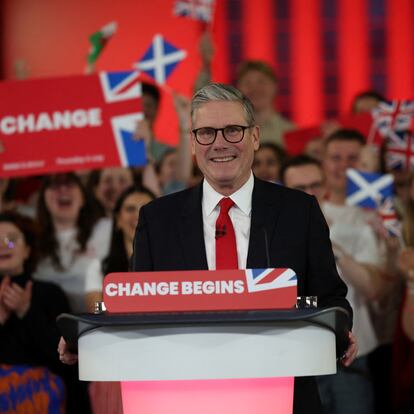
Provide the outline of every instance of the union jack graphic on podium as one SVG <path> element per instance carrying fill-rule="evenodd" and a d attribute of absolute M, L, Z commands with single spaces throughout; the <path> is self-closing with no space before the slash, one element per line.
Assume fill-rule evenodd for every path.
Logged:
<path fill-rule="evenodd" d="M 138 79 L 139 75 L 139 71 L 133 70 L 135 71 L 111 72 L 102 72 L 99 74 L 105 101 L 105 102 L 110 103 L 122 101 L 137 98 L 137 99 L 141 98 L 141 84 Z"/>
<path fill-rule="evenodd" d="M 393 101 L 385 101 L 380 103 L 378 107 L 372 110 L 372 114 L 374 119 L 375 127 L 383 137 L 388 137 L 391 131 L 402 131 L 410 129 L 414 113 L 414 100 L 403 100 L 399 101 L 395 100 Z"/>
<path fill-rule="evenodd" d="M 154 36 L 152 43 L 143 56 L 134 66 L 138 69 L 144 72 L 159 84 L 165 84 L 167 79 L 171 74 L 180 61 L 184 59 L 187 55 L 186 51 L 179 49 L 164 39 L 160 33 Z"/>
<path fill-rule="evenodd" d="M 413 133 L 410 131 L 403 131 L 399 132 L 395 131 L 391 131 L 386 141 L 386 146 L 385 159 L 388 170 L 410 170 L 414 169 L 414 146 Z"/>
<path fill-rule="evenodd" d="M 286 268 L 270 268 L 268 269 L 249 269 L 245 271 L 246 275 L 247 287 L 249 292 L 258 292 L 268 290 L 283 288 L 297 288 L 297 275 L 292 269 Z"/>

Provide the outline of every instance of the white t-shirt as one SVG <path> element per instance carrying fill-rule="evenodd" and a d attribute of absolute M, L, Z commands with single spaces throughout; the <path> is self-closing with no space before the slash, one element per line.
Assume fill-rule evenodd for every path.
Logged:
<path fill-rule="evenodd" d="M 377 241 L 374 233 L 371 227 L 367 224 L 363 211 L 357 207 L 345 205 L 339 206 L 325 201 L 322 206 L 323 211 L 330 228 L 330 237 L 333 242 L 338 245 L 357 262 L 381 266 L 381 259 Z M 358 355 L 362 356 L 367 354 L 373 350 L 378 346 L 378 341 L 374 330 L 367 303 L 364 297 L 351 284 L 346 281 L 348 289 L 347 297 L 354 311 L 354 316 L 353 331 L 357 338 L 359 347 Z"/>
<path fill-rule="evenodd" d="M 112 223 L 110 219 L 102 219 L 96 225 L 87 244 L 87 250 L 83 253 L 78 253 L 78 243 L 76 239 L 77 229 L 68 229 L 58 232 L 56 235 L 59 245 L 59 255 L 62 269 L 58 269 L 54 266 L 50 257 L 48 257 L 40 261 L 33 277 L 38 280 L 51 282 L 60 286 L 66 294 L 70 303 L 72 312 L 79 313 L 87 311 L 85 297 L 87 293 L 102 291 L 103 274 L 101 268 L 101 260 L 108 254 Z"/>

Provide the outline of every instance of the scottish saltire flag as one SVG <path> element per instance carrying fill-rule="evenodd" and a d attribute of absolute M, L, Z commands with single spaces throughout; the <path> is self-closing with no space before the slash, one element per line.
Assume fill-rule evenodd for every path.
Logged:
<path fill-rule="evenodd" d="M 182 61 L 187 55 L 186 51 L 179 49 L 164 39 L 161 34 L 156 34 L 150 46 L 142 57 L 134 66 L 138 69 L 144 72 L 158 83 L 162 85 L 166 83 L 168 77 L 169 77 L 180 61 Z"/>
<path fill-rule="evenodd" d="M 140 99 L 142 94 L 141 85 L 138 79 L 139 77 L 139 72 L 135 70 L 131 71 L 115 72 L 102 72 L 99 74 L 103 93 L 104 94 L 105 102 L 109 103 L 118 102 L 135 98 Z"/>
<path fill-rule="evenodd" d="M 398 218 L 393 201 L 393 197 L 387 197 L 381 204 L 378 208 L 378 213 L 381 219 L 381 221 L 388 234 L 395 237 L 401 238 L 402 234 L 402 226 L 400 221 Z"/>
<path fill-rule="evenodd" d="M 116 117 L 112 117 L 111 121 L 113 132 L 115 137 L 116 143 L 122 166 L 126 167 L 133 166 L 141 166 L 147 164 L 146 156 L 145 141 L 142 139 L 135 139 L 134 134 L 137 123 L 143 119 L 143 113 L 137 113 L 135 114 L 125 115 Z"/>
<path fill-rule="evenodd" d="M 204 22 L 211 22 L 213 14 L 214 6 L 214 0 L 175 0 L 173 7 L 173 14 L 177 16 L 186 17 L 190 18 Z"/>
<path fill-rule="evenodd" d="M 414 115 L 414 100 L 395 100 L 393 101 L 385 101 L 380 103 L 376 108 L 372 110 L 372 115 L 374 119 L 374 123 L 376 128 L 383 137 L 388 137 L 391 131 L 403 131 L 411 129 L 412 120 Z"/>
<path fill-rule="evenodd" d="M 296 290 L 297 282 L 297 276 L 295 272 L 291 269 L 287 268 L 277 268 L 275 269 L 271 268 L 269 269 L 250 269 L 246 270 L 246 278 L 248 290 L 250 292 L 256 292 L 274 289 L 283 288 L 289 288 L 294 287 Z"/>
<path fill-rule="evenodd" d="M 387 197 L 391 197 L 393 193 L 393 178 L 391 174 L 366 173 L 353 169 L 348 169 L 346 173 L 347 177 L 347 194 L 346 203 L 349 205 L 353 205 L 368 208 L 376 209 Z"/>
<path fill-rule="evenodd" d="M 385 160 L 387 168 L 390 170 L 414 170 L 414 136 L 412 131 L 391 131 L 386 140 Z"/>

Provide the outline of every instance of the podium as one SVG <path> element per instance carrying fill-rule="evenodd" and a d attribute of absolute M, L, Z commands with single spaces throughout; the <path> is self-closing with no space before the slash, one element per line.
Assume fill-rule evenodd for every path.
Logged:
<path fill-rule="evenodd" d="M 177 413 L 183 414 L 226 413 L 250 414 L 291 413 L 293 401 L 293 377 L 335 374 L 337 359 L 341 357 L 348 347 L 349 316 L 346 310 L 336 307 L 324 309 L 293 309 L 249 311 L 161 313 L 59 315 L 58 324 L 71 350 L 77 350 L 79 355 L 79 376 L 81 380 L 94 381 L 121 381 L 124 414 L 139 412 L 148 414 Z"/>

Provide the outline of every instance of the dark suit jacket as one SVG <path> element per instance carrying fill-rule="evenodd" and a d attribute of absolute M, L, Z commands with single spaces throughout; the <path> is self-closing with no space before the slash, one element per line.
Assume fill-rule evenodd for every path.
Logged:
<path fill-rule="evenodd" d="M 307 195 L 305 193 L 255 179 L 252 200 L 251 226 L 247 262 L 247 268 L 260 268 L 273 267 L 292 268 L 298 276 L 298 296 L 318 296 L 318 307 L 340 306 L 353 313 L 345 297 L 348 289 L 338 276 L 329 238 L 329 231 L 322 213 L 315 198 Z M 158 199 L 141 208 L 134 244 L 134 252 L 131 265 L 133 271 L 201 270 L 208 269 L 204 241 L 201 200 L 202 196 L 202 183 L 199 186 Z M 317 413 L 321 411 L 319 397 L 314 379 L 307 377 L 296 379 L 295 386 L 294 412 L 298 414 L 308 412 Z"/>

